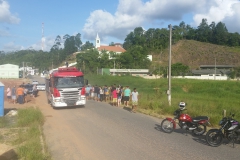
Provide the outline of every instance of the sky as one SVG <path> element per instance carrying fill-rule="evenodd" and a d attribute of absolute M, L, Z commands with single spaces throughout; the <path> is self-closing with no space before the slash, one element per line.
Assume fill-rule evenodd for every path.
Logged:
<path fill-rule="evenodd" d="M 0 50 L 5 52 L 29 49 L 40 50 L 49 51 L 53 45 L 55 40 L 58 35 L 63 36 L 67 34 L 72 35 L 81 34 L 81 39 L 84 44 L 87 40 L 94 44 L 97 33 L 101 39 L 101 45 L 107 45 L 112 42 L 119 43 L 123 43 L 127 35 L 137 27 L 143 27 L 146 31 L 150 28 L 167 28 L 169 24 L 178 25 L 182 21 L 196 28 L 205 17 L 210 25 L 214 21 L 215 23 L 224 22 L 229 32 L 236 32 L 240 33 L 240 0 L 203 0 L 199 1 L 195 0 L 84 0 L 8 0 L 0 0 Z M 42 38 L 44 44 L 42 47 Z"/>

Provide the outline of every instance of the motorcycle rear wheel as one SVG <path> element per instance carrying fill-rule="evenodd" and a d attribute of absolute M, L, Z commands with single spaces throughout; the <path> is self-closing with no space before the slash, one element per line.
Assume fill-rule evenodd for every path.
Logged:
<path fill-rule="evenodd" d="M 192 131 L 193 134 L 198 136 L 203 135 L 206 131 L 206 126 L 204 125 L 199 125 L 196 129 Z"/>
<path fill-rule="evenodd" d="M 168 133 L 172 133 L 173 132 L 174 126 L 173 122 L 166 119 L 164 119 L 161 124 L 161 128 L 163 132 Z"/>
<path fill-rule="evenodd" d="M 206 135 L 206 140 L 209 145 L 215 147 L 217 147 L 221 145 L 223 141 L 223 134 L 221 133 L 222 132 L 216 129 L 212 129 L 208 131 Z"/>

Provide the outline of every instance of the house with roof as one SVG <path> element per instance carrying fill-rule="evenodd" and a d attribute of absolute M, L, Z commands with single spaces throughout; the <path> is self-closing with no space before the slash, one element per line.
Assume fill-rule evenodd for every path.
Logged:
<path fill-rule="evenodd" d="M 221 76 L 227 76 L 231 71 L 234 67 L 233 65 L 200 65 L 200 69 L 198 70 L 192 70 L 192 74 L 196 76 L 214 76 L 212 75 Z"/>
<path fill-rule="evenodd" d="M 115 43 L 114 46 L 107 46 L 101 45 L 100 41 L 101 42 L 99 37 L 97 33 L 95 44 L 95 48 L 99 51 L 100 54 L 102 51 L 106 51 L 108 53 L 113 52 L 117 54 L 121 54 L 122 53 L 127 51 L 121 46 L 123 45 L 119 43 Z M 110 57 L 109 55 L 109 59 L 113 59 Z"/>

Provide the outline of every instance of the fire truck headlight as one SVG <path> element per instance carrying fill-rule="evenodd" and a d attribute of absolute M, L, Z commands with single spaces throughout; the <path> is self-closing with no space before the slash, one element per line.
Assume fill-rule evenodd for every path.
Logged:
<path fill-rule="evenodd" d="M 60 102 L 60 99 L 55 99 L 55 102 Z"/>

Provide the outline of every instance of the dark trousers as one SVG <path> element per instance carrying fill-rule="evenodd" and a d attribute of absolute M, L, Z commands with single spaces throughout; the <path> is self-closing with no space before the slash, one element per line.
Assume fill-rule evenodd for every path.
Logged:
<path fill-rule="evenodd" d="M 23 104 L 23 95 L 18 95 L 18 100 L 16 101 L 20 104 Z"/>
<path fill-rule="evenodd" d="M 104 94 L 100 94 L 100 101 L 103 101 L 104 99 Z"/>

